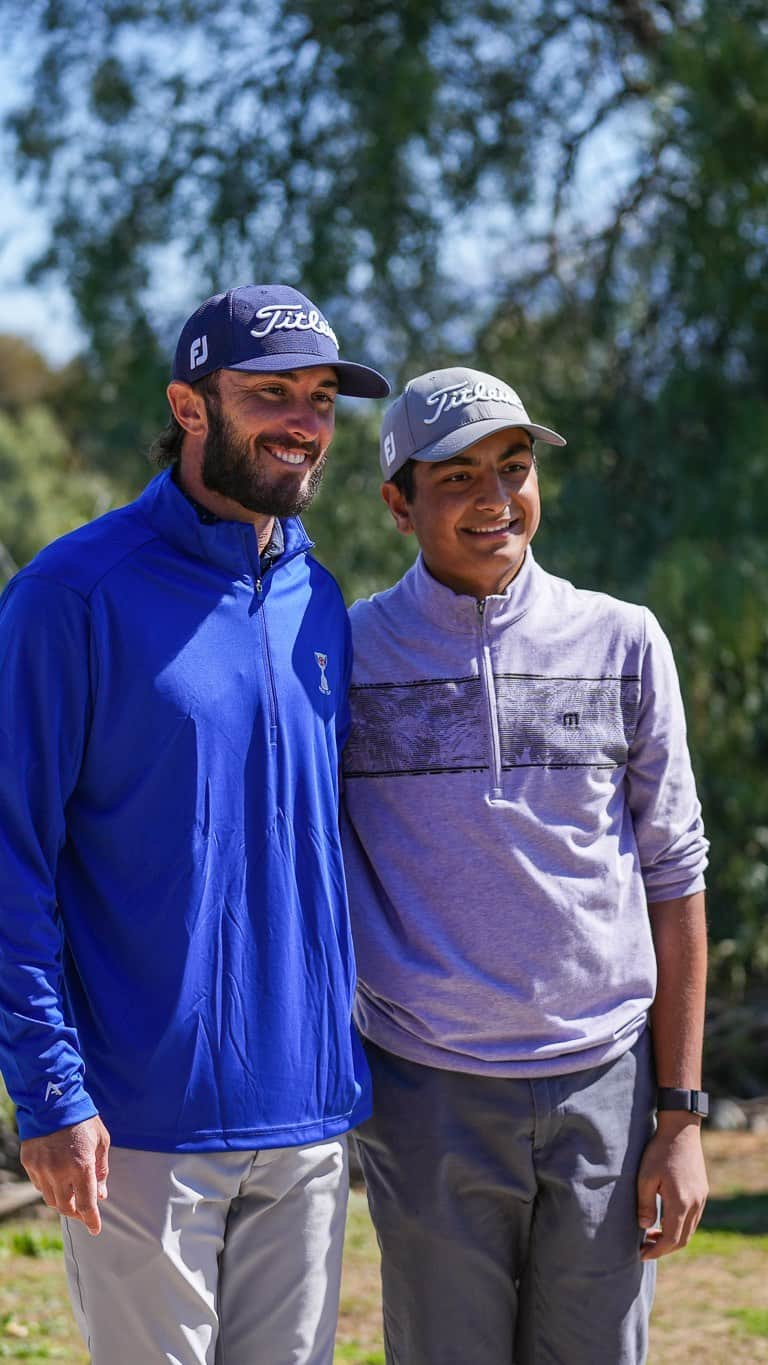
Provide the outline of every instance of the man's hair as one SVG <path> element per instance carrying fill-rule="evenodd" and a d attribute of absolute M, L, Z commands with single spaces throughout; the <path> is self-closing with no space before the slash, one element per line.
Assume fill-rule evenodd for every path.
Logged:
<path fill-rule="evenodd" d="M 415 470 L 416 460 L 409 458 L 392 476 L 389 481 L 396 487 L 407 503 L 412 503 L 415 495 Z M 536 465 L 535 444 L 534 439 L 531 435 L 531 449 L 534 465 Z"/>
<path fill-rule="evenodd" d="M 148 451 L 148 458 L 161 469 L 179 463 L 185 431 L 172 412 L 168 422 L 153 441 Z M 208 409 L 209 404 L 216 405 L 219 397 L 219 371 L 215 371 L 190 384 L 195 391 L 201 393 Z"/>

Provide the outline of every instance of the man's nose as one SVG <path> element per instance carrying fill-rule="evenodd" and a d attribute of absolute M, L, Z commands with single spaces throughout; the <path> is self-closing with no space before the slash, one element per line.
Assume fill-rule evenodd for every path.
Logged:
<path fill-rule="evenodd" d="M 288 430 L 295 438 L 307 441 L 316 440 L 321 430 L 321 417 L 312 401 L 297 398 L 292 404 L 285 416 L 285 423 Z"/>

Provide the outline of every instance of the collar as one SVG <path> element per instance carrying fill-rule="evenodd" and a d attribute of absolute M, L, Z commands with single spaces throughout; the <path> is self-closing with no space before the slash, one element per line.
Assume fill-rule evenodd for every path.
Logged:
<path fill-rule="evenodd" d="M 258 577 L 266 570 L 264 560 L 267 556 L 271 567 L 279 553 L 282 558 L 287 559 L 310 549 L 312 544 L 299 518 L 291 517 L 275 522 L 272 537 L 260 559 L 257 538 L 252 524 L 225 520 L 206 511 L 206 520 L 201 519 L 198 510 L 200 505 L 186 495 L 174 481 L 171 469 L 166 469 L 151 481 L 137 501 L 137 505 L 155 532 L 182 552 L 215 564 L 233 578 Z"/>
<path fill-rule="evenodd" d="M 269 541 L 260 555 L 261 567 L 263 573 L 270 569 L 283 553 L 285 548 L 285 537 L 281 521 L 275 516 Z"/>
<path fill-rule="evenodd" d="M 459 633 L 468 633 L 477 631 L 481 619 L 476 598 L 468 595 L 458 594 L 431 576 L 420 552 L 418 558 L 403 579 L 403 585 L 415 608 L 436 626 Z M 529 545 L 522 566 L 504 593 L 486 597 L 483 618 L 487 625 L 497 629 L 512 625 L 527 613 L 536 597 L 542 573 L 535 561 Z"/>
<path fill-rule="evenodd" d="M 260 556 L 261 569 L 262 573 L 267 572 L 284 552 L 285 546 L 285 535 L 279 519 L 275 516 L 270 538 Z M 220 517 L 193 497 L 182 485 L 179 476 L 179 466 L 177 462 L 171 468 L 171 477 L 174 484 L 194 509 L 202 525 L 213 525 L 221 521 Z"/>

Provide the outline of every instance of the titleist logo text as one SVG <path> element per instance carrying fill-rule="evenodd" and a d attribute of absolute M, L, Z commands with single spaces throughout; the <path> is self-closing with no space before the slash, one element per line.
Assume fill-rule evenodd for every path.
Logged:
<path fill-rule="evenodd" d="M 476 401 L 487 400 L 508 404 L 523 411 L 521 401 L 515 392 L 505 385 L 488 384 L 483 381 L 478 381 L 471 385 L 461 382 L 433 392 L 426 400 L 427 405 L 436 409 L 433 415 L 423 418 L 424 425 L 435 423 L 445 411 L 466 406 Z"/>
<path fill-rule="evenodd" d="M 255 316 L 264 324 L 260 329 L 252 328 L 251 335 L 257 339 L 262 339 L 275 330 L 293 330 L 306 331 L 311 330 L 318 334 L 328 336 L 338 350 L 338 343 L 336 335 L 326 320 L 313 308 L 307 313 L 300 304 L 293 305 L 266 305 L 258 309 Z"/>

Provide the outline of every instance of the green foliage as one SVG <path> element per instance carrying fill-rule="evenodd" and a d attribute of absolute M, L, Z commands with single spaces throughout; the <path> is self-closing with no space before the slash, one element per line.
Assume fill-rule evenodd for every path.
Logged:
<path fill-rule="evenodd" d="M 3 1079 L 0 1075 L 0 1130 L 3 1128 L 15 1128 L 15 1107 L 9 1096 Z"/>
<path fill-rule="evenodd" d="M 112 502 L 112 491 L 105 479 L 85 470 L 72 449 L 65 435 L 48 408 L 33 406 L 14 417 L 0 412 L 0 478 L 4 494 L 0 502 L 0 539 L 18 566 L 26 563 L 44 543 L 107 510 Z"/>
<path fill-rule="evenodd" d="M 303 517 L 307 530 L 316 542 L 316 554 L 338 578 L 348 603 L 389 586 L 400 577 L 413 560 L 417 547 L 413 538 L 402 536 L 397 530 L 379 492 L 382 482 L 378 460 L 378 416 L 341 413 L 321 491 L 312 507 Z"/>
<path fill-rule="evenodd" d="M 726 1196 L 720 1195 L 712 1197 L 708 1200 L 703 1217 L 702 1228 L 712 1232 L 755 1236 L 763 1238 L 768 1245 L 768 1192 L 740 1191 Z"/>
<path fill-rule="evenodd" d="M 61 1235 L 57 1232 L 50 1232 L 43 1229 L 39 1231 L 26 1227 L 12 1232 L 9 1243 L 8 1248 L 12 1254 L 34 1258 L 38 1258 L 53 1251 L 60 1252 L 64 1249 Z"/>
<path fill-rule="evenodd" d="M 727 1316 L 736 1320 L 742 1329 L 747 1335 L 764 1338 L 768 1338 L 768 1309 L 755 1308 L 733 1309 Z"/>
<path fill-rule="evenodd" d="M 143 323 L 158 324 L 156 300 L 171 265 L 181 258 L 190 299 L 237 278 L 273 276 L 299 282 L 325 303 L 345 300 L 345 342 L 368 340 L 374 359 L 387 359 L 401 374 L 480 322 L 508 281 L 551 277 L 554 245 L 537 206 L 543 196 L 552 218 L 576 225 L 572 187 L 593 134 L 639 107 L 647 91 L 648 53 L 656 50 L 670 5 L 560 2 L 493 0 L 469 7 L 456 0 L 408 0 L 396 6 L 345 0 L 330 9 L 314 0 L 232 0 L 218 12 L 200 0 L 169 0 L 143 5 L 1 0 L 6 32 L 14 34 L 25 94 L 7 122 L 20 172 L 35 184 L 51 215 L 51 240 L 36 269 L 66 277 L 84 325 L 102 356 Z M 490 253 L 482 269 L 487 298 L 452 260 L 452 245 L 469 230 Z M 501 249 L 526 232 L 523 251 Z"/>
<path fill-rule="evenodd" d="M 723 1230 L 711 1230 L 700 1227 L 695 1236 L 682 1253 L 688 1259 L 702 1259 L 712 1257 L 722 1257 L 727 1261 L 741 1250 L 768 1252 L 768 1235 L 755 1235 Z"/>

